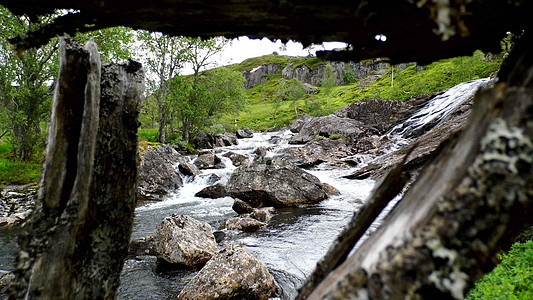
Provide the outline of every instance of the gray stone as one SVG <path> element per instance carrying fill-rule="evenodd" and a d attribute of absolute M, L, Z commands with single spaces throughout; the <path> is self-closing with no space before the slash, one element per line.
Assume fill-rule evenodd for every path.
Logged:
<path fill-rule="evenodd" d="M 200 172 L 196 165 L 187 162 L 183 162 L 179 164 L 178 168 L 180 172 L 184 175 L 189 176 L 195 176 L 200 174 Z"/>
<path fill-rule="evenodd" d="M 232 208 L 234 211 L 241 215 L 253 212 L 253 210 L 254 208 L 248 203 L 239 199 L 235 199 Z"/>
<path fill-rule="evenodd" d="M 128 258 L 137 258 L 145 256 L 156 256 L 157 254 L 155 249 L 154 238 L 151 236 L 145 237 L 135 239 L 131 241 L 128 247 Z"/>
<path fill-rule="evenodd" d="M 155 147 L 149 146 L 146 148 L 142 148 L 140 152 L 144 153 L 141 157 L 141 162 L 139 168 L 139 190 L 138 195 L 141 200 L 159 200 L 170 191 L 175 190 L 183 186 L 183 181 L 179 174 L 176 170 L 174 166 L 177 163 L 185 159 L 176 150 L 169 146 L 165 145 L 160 145 Z"/>
<path fill-rule="evenodd" d="M 200 169 L 220 169 L 225 168 L 225 166 L 220 158 L 213 153 L 209 152 L 202 152 L 194 162 L 194 166 L 195 165 Z"/>
<path fill-rule="evenodd" d="M 261 228 L 265 226 L 266 224 L 256 219 L 248 217 L 240 217 L 236 218 L 233 218 L 226 221 L 225 225 L 228 230 L 239 230 L 247 232 L 251 232 L 256 231 Z"/>
<path fill-rule="evenodd" d="M 281 64 L 266 64 L 268 65 L 263 65 L 256 68 L 248 72 L 249 71 L 242 72 L 243 77 L 244 75 L 245 80 L 244 84 L 244 88 L 249 89 L 259 84 L 267 81 L 266 75 L 272 75 L 278 73 L 281 68 Z"/>
<path fill-rule="evenodd" d="M 196 197 L 207 198 L 213 199 L 222 198 L 227 196 L 227 194 L 225 186 L 219 183 L 205 188 L 195 194 Z"/>
<path fill-rule="evenodd" d="M 243 155 L 235 153 L 230 151 L 230 152 L 225 153 L 223 156 L 228 158 L 232 161 L 233 165 L 237 167 L 247 163 L 248 159 Z"/>
<path fill-rule="evenodd" d="M 262 222 L 266 222 L 270 220 L 275 212 L 276 211 L 274 207 L 261 207 L 263 208 L 259 208 L 253 209 L 253 210 L 250 215 L 250 217 Z"/>
<path fill-rule="evenodd" d="M 15 275 L 11 272 L 3 270 L 0 270 L 0 294 L 6 292 L 8 285 L 15 279 Z"/>
<path fill-rule="evenodd" d="M 246 138 L 250 138 L 253 137 L 253 131 L 245 126 L 244 125 L 240 128 L 242 129 L 237 130 L 236 134 L 237 138 L 242 139 Z"/>
<path fill-rule="evenodd" d="M 257 158 L 254 162 L 248 165 L 237 168 L 232 175 L 226 187 L 229 195 L 247 202 L 253 207 L 264 207 L 268 206 L 281 207 L 317 203 L 327 198 L 326 193 L 322 190 L 320 180 L 316 177 L 308 173 L 291 163 L 279 158 Z"/>
<path fill-rule="evenodd" d="M 155 249 L 158 257 L 170 263 L 184 265 L 192 268 L 196 268 L 200 267 L 208 261 L 216 251 L 217 245 L 211 226 L 207 223 L 196 220 L 189 216 L 172 214 L 172 216 L 164 218 L 157 228 L 154 238 Z"/>
<path fill-rule="evenodd" d="M 205 266 L 184 288 L 179 295 L 178 299 L 196 300 L 227 299 L 249 299 L 266 300 L 275 295 L 276 287 L 274 279 L 262 263 L 252 256 L 245 250 L 239 246 L 228 245 L 227 247 L 219 251 Z"/>

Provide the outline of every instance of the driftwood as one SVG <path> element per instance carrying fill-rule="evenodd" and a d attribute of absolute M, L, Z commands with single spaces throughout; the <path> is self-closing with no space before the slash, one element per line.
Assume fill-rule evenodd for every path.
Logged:
<path fill-rule="evenodd" d="M 137 179 L 137 118 L 140 106 L 140 98 L 144 87 L 143 74 L 138 63 L 131 62 L 126 65 L 109 65 L 102 68 L 96 44 L 90 42 L 83 48 L 63 39 L 60 43 L 60 71 L 57 81 L 45 160 L 37 204 L 31 219 L 26 225 L 20 244 L 21 250 L 17 259 L 16 282 L 12 289 L 12 295 L 17 299 L 37 297 L 41 299 L 78 299 L 113 298 L 118 287 L 120 272 L 126 255 L 132 225 Z"/>
<path fill-rule="evenodd" d="M 425 167 L 415 182 L 378 230 L 358 248 L 356 252 L 328 275 L 306 299 L 424 299 L 428 298 L 461 299 L 476 280 L 496 263 L 496 252 L 509 244 L 526 222 L 531 222 L 530 216 L 533 211 L 533 50 L 524 37 L 524 42 L 518 45 L 500 74 L 500 81 L 495 87 L 476 96 L 471 119 L 463 132 L 442 145 L 438 156 Z"/>

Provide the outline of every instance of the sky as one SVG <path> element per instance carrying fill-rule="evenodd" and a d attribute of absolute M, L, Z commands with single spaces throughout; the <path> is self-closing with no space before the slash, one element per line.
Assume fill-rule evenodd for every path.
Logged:
<path fill-rule="evenodd" d="M 280 40 L 272 41 L 266 38 L 260 39 L 251 39 L 245 36 L 240 37 L 232 40 L 231 44 L 225 47 L 223 51 L 218 57 L 214 59 L 214 63 L 211 68 L 229 65 L 239 63 L 246 59 L 265 55 L 269 55 L 276 51 L 279 55 L 298 56 L 307 56 L 310 54 L 314 55 L 317 50 L 331 50 L 337 48 L 342 48 L 346 46 L 346 44 L 342 42 L 326 42 L 321 45 L 316 45 L 310 49 L 303 49 L 302 43 L 291 41 L 287 42 L 286 47 L 281 47 L 284 45 Z M 183 74 L 188 74 L 192 73 L 192 70 L 184 70 Z"/>

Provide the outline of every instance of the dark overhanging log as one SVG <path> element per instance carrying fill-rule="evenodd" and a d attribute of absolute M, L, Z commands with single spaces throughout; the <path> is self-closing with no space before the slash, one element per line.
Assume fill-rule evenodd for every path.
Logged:
<path fill-rule="evenodd" d="M 35 16 L 52 12 L 55 8 L 74 9 L 80 12 L 61 17 L 54 23 L 28 35 L 14 40 L 18 48 L 24 49 L 41 45 L 49 39 L 57 35 L 121 25 L 139 29 L 158 31 L 171 35 L 210 37 L 215 36 L 236 37 L 246 35 L 252 38 L 289 39 L 300 41 L 305 45 L 327 41 L 343 41 L 352 45 L 353 51 L 321 53 L 331 59 L 359 61 L 366 58 L 387 57 L 394 63 L 415 61 L 422 64 L 429 63 L 441 58 L 463 55 L 471 55 L 476 49 L 496 53 L 501 50 L 499 42 L 508 31 L 518 32 L 531 28 L 530 12 L 533 8 L 531 1 L 493 1 L 487 0 L 465 1 L 421 1 L 405 0 L 393 1 L 379 0 L 339 1 L 280 1 L 258 0 L 254 1 L 182 0 L 156 0 L 152 1 L 130 0 L 102 1 L 98 0 L 78 1 L 58 0 L 50 1 L 28 0 L 3 0 L 3 5 L 15 13 Z M 388 39 L 385 43 L 374 40 L 376 34 L 385 34 Z"/>
<path fill-rule="evenodd" d="M 63 38 L 60 43 L 60 71 L 57 81 L 45 160 L 37 204 L 30 220 L 25 226 L 20 243 L 21 250 L 17 259 L 16 282 L 13 286 L 12 295 L 16 299 L 30 298 L 51 299 L 105 299 L 114 298 L 119 282 L 120 272 L 127 253 L 128 242 L 131 234 L 137 182 L 137 120 L 144 83 L 143 73 L 138 63 L 133 62 L 123 65 L 112 64 L 102 67 L 96 44 L 89 42 L 85 48 L 72 44 Z"/>

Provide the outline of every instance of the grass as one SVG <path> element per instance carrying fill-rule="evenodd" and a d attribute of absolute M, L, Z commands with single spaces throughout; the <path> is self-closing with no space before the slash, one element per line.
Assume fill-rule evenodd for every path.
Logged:
<path fill-rule="evenodd" d="M 508 253 L 504 253 L 499 256 L 503 260 L 489 273 L 484 276 L 481 280 L 477 282 L 474 288 L 470 291 L 465 299 L 470 300 L 479 300 L 506 299 L 510 300 L 527 299 L 533 299 L 533 241 L 531 240 L 524 243 L 515 243 Z"/>
<path fill-rule="evenodd" d="M 297 105 L 299 111 L 298 116 L 306 113 L 317 116 L 331 113 L 343 106 L 364 98 L 388 99 L 401 101 L 420 94 L 428 94 L 446 89 L 463 82 L 494 75 L 500 67 L 501 60 L 485 61 L 484 54 L 477 50 L 472 56 L 459 57 L 441 60 L 420 68 L 414 64 L 403 70 L 388 68 L 386 73 L 365 87 L 356 87 L 360 80 L 347 85 L 335 86 L 329 95 L 325 95 L 324 90 L 319 87 L 319 93 L 315 95 L 309 95 L 295 103 L 290 102 L 276 103 L 275 96 L 281 77 L 281 73 L 267 76 L 268 80 L 246 91 L 248 99 L 248 103 L 237 116 L 238 126 L 244 125 L 257 130 L 262 130 L 274 127 L 282 127 L 287 125 L 297 118 L 294 112 L 294 106 Z M 304 64 L 310 67 L 316 66 L 324 62 L 317 58 L 291 58 L 280 56 L 264 56 L 257 58 L 249 59 L 238 65 L 232 65 L 237 70 L 250 70 L 262 64 L 271 63 L 292 63 L 293 68 Z M 233 124 L 233 116 L 224 116 L 220 122 Z"/>
<path fill-rule="evenodd" d="M 14 161 L 6 158 L 0 157 L 0 184 L 25 184 L 35 182 L 39 180 L 42 164 L 35 162 L 24 162 Z"/>

